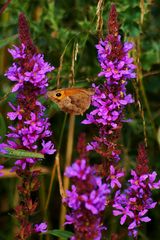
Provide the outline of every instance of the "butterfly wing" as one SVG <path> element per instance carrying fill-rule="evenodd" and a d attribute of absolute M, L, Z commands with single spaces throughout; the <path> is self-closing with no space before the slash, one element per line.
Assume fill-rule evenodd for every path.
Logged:
<path fill-rule="evenodd" d="M 49 91 L 47 94 L 49 98 L 57 104 L 62 111 L 72 114 L 77 115 L 81 115 L 89 108 L 91 101 L 91 95 L 95 94 L 93 93 L 95 92 L 91 89 L 75 88 L 67 88 L 65 89 L 58 89 L 53 91 Z M 58 97 L 57 95 L 58 92 Z"/>
<path fill-rule="evenodd" d="M 75 94 L 77 95 L 70 96 L 71 102 L 71 103 L 74 107 L 74 110 L 76 115 L 80 115 L 80 114 L 82 115 L 89 107 L 91 102 L 91 98 L 88 94 L 84 93 L 79 93 L 81 94 Z"/>

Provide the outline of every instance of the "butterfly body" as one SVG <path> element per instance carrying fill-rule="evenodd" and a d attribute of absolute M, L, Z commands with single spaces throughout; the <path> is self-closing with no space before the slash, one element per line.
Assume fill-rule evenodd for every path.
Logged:
<path fill-rule="evenodd" d="M 79 88 L 65 88 L 63 89 L 59 89 L 47 92 L 47 96 L 54 102 L 58 105 L 61 110 L 68 113 L 76 115 L 81 115 L 89 108 L 91 101 L 91 97 L 94 93 L 95 92 L 91 89 Z"/>

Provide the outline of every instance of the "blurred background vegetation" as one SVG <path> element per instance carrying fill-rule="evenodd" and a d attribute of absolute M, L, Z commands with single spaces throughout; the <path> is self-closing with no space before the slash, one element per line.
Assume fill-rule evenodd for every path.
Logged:
<path fill-rule="evenodd" d="M 12 83 L 3 76 L 5 72 L 12 62 L 12 58 L 6 49 L 14 44 L 18 44 L 17 30 L 18 16 L 20 12 L 24 12 L 30 24 L 32 38 L 41 53 L 44 53 L 46 60 L 56 67 L 52 74 L 49 77 L 50 81 L 50 85 L 48 89 L 53 89 L 57 86 L 64 87 L 70 86 L 74 77 L 76 87 L 90 87 L 93 82 L 99 83 L 103 79 L 98 79 L 97 75 L 100 70 L 97 57 L 95 46 L 98 42 L 97 25 L 97 0 L 70 0 L 66 1 L 60 0 L 12 0 L 8 7 L 0 17 L 0 131 L 1 141 L 5 141 L 5 135 L 8 131 L 7 128 L 10 123 L 6 116 L 8 110 L 9 112 L 8 101 L 16 102 L 16 95 L 10 92 Z M 160 60 L 160 0 L 118 0 L 113 3 L 115 3 L 119 14 L 120 30 L 123 39 L 134 42 L 135 47 L 132 52 L 137 68 L 137 79 L 129 83 L 128 91 L 134 95 L 135 100 L 135 104 L 127 109 L 126 115 L 134 120 L 130 123 L 125 123 L 122 132 L 121 143 L 123 151 L 122 158 L 122 165 L 128 173 L 135 165 L 138 143 L 143 142 L 147 143 L 151 170 L 156 170 L 160 177 Z M 84 116 L 74 119 L 59 111 L 58 107 L 44 96 L 41 100 L 47 107 L 46 114 L 49 115 L 54 134 L 52 139 L 58 147 L 62 137 L 62 142 L 60 151 L 61 157 L 61 169 L 63 174 L 65 163 L 75 159 L 76 155 L 76 143 L 80 132 L 86 132 L 88 140 L 92 131 L 92 127 L 80 125 L 80 123 Z M 55 174 L 55 177 L 48 208 L 45 212 L 45 207 L 50 181 L 50 173 L 55 160 L 51 157 L 47 157 L 42 162 L 44 169 L 47 173 L 41 175 L 41 188 L 38 197 L 40 203 L 38 211 L 33 217 L 33 221 L 38 222 L 45 218 L 48 220 L 50 229 L 61 228 L 59 222 L 63 223 L 63 217 L 64 213 L 61 209 L 61 200 L 57 178 Z M 18 200 L 16 185 L 18 181 L 15 176 L 6 175 L 0 181 L 0 240 L 12 240 L 16 229 L 16 224 L 13 214 L 13 209 Z M 156 240 L 160 239 L 160 230 L 159 226 L 160 218 L 160 208 L 158 203 L 157 209 L 150 211 L 149 215 L 153 220 L 141 229 L 139 239 L 150 240 Z M 104 239 L 110 239 L 110 234 L 114 232 L 119 234 L 119 239 L 129 239 L 125 235 L 126 232 L 125 227 L 119 227 L 119 219 L 111 217 L 111 211 L 107 209 L 105 219 L 108 230 L 106 235 L 104 235 Z M 107 31 L 107 19 L 111 1 L 103 1 L 103 35 L 105 38 Z M 9 168 L 14 164 L 12 160 L 5 160 L 2 158 L 1 163 L 5 162 L 5 166 Z M 160 196 L 157 191 L 154 195 L 154 199 L 159 202 Z M 48 237 L 44 236 L 40 239 L 57 239 L 54 237 Z M 0 8 L 5 2 L 4 0 L 0 0 Z M 75 52 L 77 56 L 75 61 L 73 61 Z M 64 131 L 62 135 L 62 130 L 64 126 Z"/>

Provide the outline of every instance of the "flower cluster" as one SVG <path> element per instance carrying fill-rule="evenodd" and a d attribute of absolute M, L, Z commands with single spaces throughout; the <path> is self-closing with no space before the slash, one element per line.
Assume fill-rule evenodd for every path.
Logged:
<path fill-rule="evenodd" d="M 98 75 L 99 77 L 104 76 L 105 78 L 103 85 L 96 86 L 94 83 L 93 86 L 95 93 L 92 98 L 92 106 L 95 108 L 86 116 L 87 118 L 82 122 L 85 124 L 95 124 L 98 129 L 98 137 L 94 137 L 94 140 L 88 145 L 87 150 L 96 150 L 100 154 L 106 157 L 111 160 L 112 159 L 118 161 L 120 151 L 117 151 L 117 139 L 119 135 L 121 127 L 123 121 L 126 121 L 123 112 L 125 107 L 129 104 L 133 103 L 133 99 L 131 94 L 127 94 L 126 90 L 126 86 L 129 79 L 135 78 L 135 74 L 134 69 L 136 68 L 133 62 L 133 58 L 129 57 L 129 51 L 133 48 L 133 44 L 128 42 L 122 43 L 121 37 L 118 33 L 117 13 L 114 4 L 111 9 L 110 14 L 108 28 L 109 32 L 105 40 L 100 40 L 99 44 L 96 46 L 98 53 L 98 59 L 102 70 Z M 109 148 L 109 151 L 105 150 Z"/>
<path fill-rule="evenodd" d="M 52 135 L 50 128 L 50 124 L 44 113 L 45 108 L 38 99 L 42 94 L 46 93 L 46 88 L 48 85 L 48 77 L 45 75 L 55 69 L 45 62 L 43 54 L 38 53 L 31 39 L 28 24 L 24 15 L 20 13 L 19 20 L 19 37 L 21 44 L 19 47 L 15 46 L 11 49 L 9 51 L 15 61 L 5 74 L 8 79 L 15 83 L 12 89 L 12 92 L 17 92 L 16 103 L 8 103 L 12 110 L 7 115 L 10 120 L 14 122 L 9 128 L 10 131 L 7 135 L 7 146 L 16 149 L 20 149 L 29 150 L 33 152 L 39 152 L 43 154 L 52 154 L 56 151 L 53 143 L 49 140 L 46 139 Z M 20 203 L 15 209 L 16 217 L 20 224 L 20 229 L 16 236 L 16 239 L 28 239 L 34 232 L 45 232 L 47 227 L 46 223 L 38 224 L 34 226 L 30 221 L 30 217 L 36 210 L 38 203 L 32 197 L 32 192 L 38 191 L 40 184 L 38 178 L 40 171 L 37 171 L 30 168 L 39 160 L 35 158 L 23 158 L 15 161 L 13 169 L 21 179 L 21 183 L 18 187 L 18 191 L 20 196 Z"/>
<path fill-rule="evenodd" d="M 31 57 L 32 58 L 28 58 L 27 57 L 26 50 L 26 46 L 22 43 L 21 47 L 18 47 L 14 46 L 14 49 L 10 49 L 9 51 L 14 59 L 18 59 L 19 61 L 21 58 L 21 63 L 24 63 L 23 66 L 19 65 L 15 63 L 9 68 L 6 74 L 6 75 L 11 81 L 16 82 L 15 86 L 12 88 L 12 92 L 14 92 L 21 88 L 26 84 L 24 83 L 30 83 L 35 87 L 36 87 L 40 90 L 45 90 L 48 85 L 48 78 L 46 77 L 46 73 L 51 71 L 54 70 L 54 67 L 51 67 L 48 63 L 44 61 L 44 57 L 43 54 L 36 54 Z M 27 64 L 26 66 L 25 61 L 26 57 L 27 59 Z"/>
<path fill-rule="evenodd" d="M 116 209 L 112 211 L 114 216 L 122 215 L 120 220 L 120 224 L 123 225 L 126 221 L 128 217 L 128 219 L 129 227 L 128 225 L 129 235 L 130 235 L 136 238 L 138 233 L 138 228 L 141 224 L 141 222 L 148 222 L 152 220 L 147 216 L 145 215 L 147 214 L 149 209 L 155 208 L 157 202 L 154 202 L 151 196 L 152 192 L 152 190 L 156 189 L 160 189 L 160 179 L 157 183 L 155 181 L 157 174 L 155 171 L 151 173 L 148 173 L 147 161 L 143 157 L 146 156 L 144 146 L 140 146 L 139 149 L 139 154 L 137 159 L 138 163 L 136 170 L 131 170 L 131 176 L 132 176 L 130 180 L 128 180 L 129 184 L 128 188 L 127 188 L 122 194 L 119 189 L 116 193 L 113 206 Z M 142 167 L 145 165 L 147 167 Z"/>
<path fill-rule="evenodd" d="M 146 215 L 149 209 L 151 209 L 155 207 L 157 202 L 154 202 L 152 198 L 151 197 L 151 191 L 155 189 L 160 189 L 160 181 L 156 182 L 154 182 L 157 174 L 154 172 L 150 174 L 144 174 L 140 176 L 138 176 L 136 172 L 133 169 L 131 172 L 132 178 L 128 181 L 130 184 L 128 188 L 124 193 L 120 193 L 119 189 L 116 194 L 115 199 L 113 206 L 116 210 L 113 210 L 113 215 L 115 216 L 122 215 L 121 219 L 120 220 L 120 224 L 122 225 L 126 222 L 127 217 L 130 218 L 128 229 L 129 230 L 129 234 L 135 237 L 136 237 L 138 232 L 137 229 L 141 224 L 141 222 L 148 222 L 152 220 L 147 216 Z"/>
<path fill-rule="evenodd" d="M 123 46 L 121 50 L 121 57 L 119 58 L 112 59 L 112 51 L 115 51 L 111 47 L 112 43 L 107 40 L 103 41 L 101 40 L 99 44 L 96 46 L 98 50 L 98 59 L 100 63 L 102 70 L 98 76 L 106 76 L 106 81 L 102 88 L 94 84 L 93 87 L 95 89 L 95 93 L 92 98 L 92 105 L 96 108 L 87 115 L 87 119 L 82 122 L 88 124 L 102 124 L 102 126 L 108 126 L 112 129 L 117 128 L 117 122 L 121 116 L 123 110 L 126 105 L 132 103 L 133 101 L 131 94 L 127 94 L 125 87 L 127 83 L 127 79 L 135 78 L 135 73 L 132 71 L 135 69 L 135 65 L 133 63 L 133 58 L 129 57 L 128 52 L 133 48 L 133 44 L 126 42 Z M 117 38 L 117 44 L 121 43 L 120 34 Z M 110 46 L 110 51 L 108 52 L 107 50 Z"/>
<path fill-rule="evenodd" d="M 71 191 L 67 190 L 66 192 L 66 196 L 64 199 L 64 203 L 68 205 L 68 207 L 72 210 L 70 214 L 66 216 L 66 224 L 74 224 L 75 234 L 71 239 L 74 240 L 78 239 L 91 240 L 101 240 L 101 231 L 106 227 L 102 226 L 100 214 L 105 209 L 107 196 L 110 192 L 109 188 L 108 188 L 107 184 L 103 183 L 100 177 L 95 176 L 95 171 L 92 167 L 88 166 L 85 159 L 80 159 L 82 160 L 78 160 L 71 166 L 66 169 L 65 174 L 67 177 L 71 178 L 73 183 L 71 189 Z"/>
<path fill-rule="evenodd" d="M 17 149 L 21 148 L 24 149 L 28 149 L 34 151 L 38 151 L 38 144 L 41 144 L 41 148 L 40 152 L 44 154 L 52 154 L 55 152 L 54 145 L 49 141 L 47 142 L 44 140 L 52 134 L 49 129 L 50 125 L 48 118 L 44 117 L 45 108 L 38 100 L 39 95 L 45 92 L 48 84 L 48 80 L 45 73 L 52 71 L 54 68 L 44 61 L 43 55 L 39 54 L 34 55 L 28 60 L 26 52 L 26 48 L 23 43 L 20 47 L 14 47 L 14 49 L 8 51 L 12 54 L 13 58 L 18 60 L 18 63 L 14 63 L 5 74 L 10 80 L 16 82 L 15 86 L 12 88 L 12 92 L 18 91 L 17 101 L 18 99 L 18 105 L 16 106 L 9 102 L 9 104 L 13 111 L 8 113 L 7 115 L 10 120 L 13 121 L 17 120 L 17 127 L 9 126 L 10 132 L 7 136 L 8 138 L 8 146 Z M 35 163 L 36 159 L 27 158 L 15 161 L 16 168 L 26 168 L 26 165 L 31 166 Z M 16 138 L 16 141 L 11 140 Z"/>

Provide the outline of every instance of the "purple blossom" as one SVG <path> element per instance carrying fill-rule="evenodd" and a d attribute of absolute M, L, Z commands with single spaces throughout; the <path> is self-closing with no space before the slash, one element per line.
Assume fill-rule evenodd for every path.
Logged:
<path fill-rule="evenodd" d="M 71 188 L 72 190 L 71 191 L 67 190 L 66 189 L 66 193 L 67 197 L 62 201 L 67 202 L 68 206 L 73 209 L 76 210 L 80 207 L 81 202 L 79 196 L 77 192 L 77 189 L 75 185 L 72 185 Z"/>
<path fill-rule="evenodd" d="M 48 86 L 48 78 L 46 77 L 46 73 L 50 72 L 55 69 L 53 68 L 55 67 L 51 67 L 48 63 L 44 61 L 44 56 L 41 54 L 37 54 L 39 55 L 34 55 L 33 58 L 30 59 L 30 62 L 32 66 L 32 69 L 30 71 L 26 71 L 24 74 L 24 81 L 26 82 L 30 82 L 36 87 L 43 88 Z"/>
<path fill-rule="evenodd" d="M 155 171 L 153 173 L 148 175 L 148 183 L 149 187 L 151 190 L 154 189 L 160 189 L 160 180 L 156 183 L 154 182 L 156 178 L 157 174 Z"/>
<path fill-rule="evenodd" d="M 27 159 L 23 159 L 17 160 L 15 162 L 15 166 L 20 167 L 18 168 L 22 168 L 22 170 L 25 170 L 27 165 L 31 165 L 30 166 L 34 165 L 37 161 L 37 159 L 29 158 L 25 158 Z M 16 169 L 15 167 L 14 169 Z"/>
<path fill-rule="evenodd" d="M 14 49 L 10 49 L 8 50 L 11 55 L 12 55 L 13 59 L 25 59 L 26 57 L 25 49 L 25 45 L 23 43 L 20 47 L 14 46 L 13 45 Z"/>
<path fill-rule="evenodd" d="M 116 186 L 119 188 L 121 188 L 121 184 L 118 179 L 124 176 L 124 173 L 116 170 L 112 164 L 110 167 L 110 173 L 106 180 L 110 182 L 111 188 L 114 188 Z"/>
<path fill-rule="evenodd" d="M 70 178 L 76 177 L 77 178 L 82 180 L 86 180 L 87 177 L 89 177 L 87 176 L 91 174 L 91 171 L 93 171 L 89 165 L 88 167 L 85 159 L 80 160 L 78 163 L 78 161 L 72 164 L 74 165 L 67 167 L 64 175 Z"/>
<path fill-rule="evenodd" d="M 48 79 L 46 76 L 47 73 L 52 71 L 55 67 L 51 67 L 48 63 L 44 61 L 44 56 L 41 54 L 36 54 L 32 55 L 28 58 L 26 47 L 23 43 L 20 47 L 14 46 L 14 49 L 10 49 L 9 51 L 12 55 L 14 59 L 21 60 L 20 63 L 14 63 L 8 70 L 5 75 L 12 81 L 16 83 L 12 90 L 13 92 L 18 91 L 17 99 L 18 103 L 16 106 L 9 102 L 9 104 L 13 111 L 7 114 L 9 119 L 13 121 L 17 119 L 17 127 L 9 126 L 10 131 L 7 135 L 8 139 L 8 146 L 16 149 L 20 148 L 29 150 L 42 152 L 44 154 L 52 154 L 56 151 L 52 142 L 50 141 L 46 141 L 47 137 L 51 136 L 52 132 L 50 130 L 50 124 L 47 119 L 44 115 L 45 107 L 38 101 L 38 97 L 46 91 L 46 86 L 48 86 Z M 36 163 L 37 159 L 20 159 L 15 162 L 16 168 L 20 168 L 25 169 L 27 165 L 31 166 Z M 41 150 L 39 144 L 41 141 Z M 15 141 L 12 140 L 15 139 Z"/>
<path fill-rule="evenodd" d="M 121 194 L 120 190 L 116 193 L 113 206 L 114 207 L 113 214 L 115 216 L 122 215 L 120 222 L 120 224 L 124 224 L 128 215 L 129 220 L 129 227 L 128 225 L 129 235 L 136 237 L 138 233 L 138 228 L 141 224 L 141 222 L 148 222 L 152 220 L 147 216 L 145 216 L 149 209 L 153 209 L 156 206 L 157 202 L 154 202 L 152 198 L 151 197 L 151 190 L 158 189 L 160 189 L 159 181 L 155 183 L 156 174 L 157 176 L 156 172 L 154 172 L 150 174 L 146 173 L 141 175 L 138 175 L 136 171 L 132 170 L 131 173 L 132 178 L 128 180 L 129 184 L 128 188 L 122 193 Z"/>
<path fill-rule="evenodd" d="M 98 58 L 101 68 L 101 72 L 97 75 L 100 77 L 105 77 L 104 83 L 98 86 L 98 85 L 93 84 L 92 87 L 94 89 L 94 93 L 91 104 L 93 108 L 90 113 L 86 115 L 86 119 L 81 122 L 84 124 L 95 124 L 98 128 L 98 136 L 89 143 L 87 147 L 87 151 L 91 151 L 95 150 L 100 154 L 106 156 L 106 153 L 102 153 L 108 149 L 112 149 L 110 147 L 113 141 L 114 136 L 116 136 L 120 129 L 122 124 L 125 120 L 124 112 L 124 108 L 128 105 L 134 102 L 131 94 L 127 94 L 126 87 L 129 79 L 135 78 L 135 66 L 133 63 L 133 59 L 129 55 L 129 51 L 133 48 L 133 44 L 125 42 L 126 43 L 122 44 L 120 36 L 115 37 L 116 33 L 114 36 L 108 35 L 104 41 L 101 39 L 99 43 L 96 46 L 98 54 Z M 115 145 L 113 151 L 110 151 L 110 155 L 106 157 L 116 162 L 120 160 L 120 158 Z"/>
<path fill-rule="evenodd" d="M 41 54 L 35 54 L 29 59 L 27 59 L 27 65 L 30 66 L 28 70 L 24 71 L 24 68 L 21 68 L 17 63 L 13 63 L 13 64 L 8 70 L 5 75 L 9 79 L 12 81 L 19 82 L 13 87 L 12 92 L 15 92 L 24 87 L 25 82 L 30 82 L 33 86 L 43 90 L 44 92 L 45 90 L 45 89 L 48 85 L 48 78 L 46 77 L 46 73 L 50 72 L 55 69 L 53 68 L 55 67 L 51 67 L 48 63 L 44 61 L 44 56 Z M 25 59 L 26 56 L 25 51 L 26 49 L 24 44 L 22 44 L 21 47 L 15 47 L 15 49 L 9 51 L 12 55 L 14 59 Z"/>
<path fill-rule="evenodd" d="M 116 216 L 123 215 L 121 218 L 120 223 L 122 226 L 125 222 L 128 215 L 129 217 L 132 218 L 134 217 L 134 215 L 132 211 L 131 212 L 128 206 L 124 207 L 123 207 L 119 204 L 114 204 L 113 207 L 114 207 L 118 210 L 113 210 L 113 215 Z"/>
<path fill-rule="evenodd" d="M 131 43 L 124 43 L 123 50 L 124 55 L 122 55 L 121 59 L 116 58 L 118 59 L 110 60 L 109 58 L 112 52 L 111 45 L 111 44 L 108 40 L 103 41 L 101 39 L 98 45 L 96 45 L 96 47 L 98 51 L 98 59 L 100 63 L 102 70 L 99 74 L 99 76 L 103 76 L 104 75 L 107 79 L 108 82 L 111 83 L 110 81 L 112 77 L 112 82 L 113 80 L 116 85 L 116 81 L 120 81 L 118 80 L 122 79 L 126 80 L 128 78 L 135 78 L 134 68 L 135 69 L 136 68 L 134 64 L 133 63 L 133 58 L 130 58 L 128 54 L 129 51 L 133 48 L 133 44 Z M 121 42 L 120 36 L 118 36 L 117 40 L 117 44 Z"/>
<path fill-rule="evenodd" d="M 101 239 L 101 232 L 104 228 L 101 223 L 100 213 L 105 210 L 107 196 L 111 193 L 107 185 L 108 184 L 103 183 L 100 177 L 95 176 L 95 170 L 87 164 L 86 159 L 81 159 L 83 160 L 78 160 L 65 170 L 65 175 L 72 179 L 73 183 L 71 187 L 71 191 L 67 190 L 66 192 L 66 196 L 63 200 L 64 203 L 68 205 L 71 209 L 71 214 L 66 216 L 66 224 L 73 224 L 75 229 L 75 236 L 72 238 L 79 239 Z"/>
<path fill-rule="evenodd" d="M 8 118 L 11 120 L 16 120 L 14 119 L 18 118 L 18 120 L 22 120 L 22 113 L 24 112 L 23 109 L 21 109 L 19 105 L 15 107 L 12 103 L 9 103 L 9 105 L 14 111 L 15 112 L 11 112 L 7 113 Z"/>
<path fill-rule="evenodd" d="M 99 212 L 104 210 L 105 208 L 106 199 L 106 195 L 110 193 L 110 192 L 107 185 L 106 184 L 102 184 L 102 181 L 100 177 L 98 178 L 97 176 L 96 180 L 98 188 L 99 189 L 93 190 L 89 193 L 91 194 L 85 194 L 81 195 L 82 201 L 83 202 L 84 200 L 85 208 L 89 210 L 94 214 L 98 214 Z"/>
<path fill-rule="evenodd" d="M 128 229 L 130 230 L 135 228 L 139 226 L 141 223 L 142 222 L 148 222 L 152 220 L 148 217 L 146 216 L 145 218 L 144 215 L 149 211 L 147 210 L 142 210 L 144 211 L 140 211 L 133 222 L 129 225 Z"/>
<path fill-rule="evenodd" d="M 16 65 L 16 63 L 13 63 L 13 64 L 8 70 L 5 75 L 7 78 L 14 82 L 19 82 L 17 83 L 16 83 L 12 89 L 12 92 L 15 92 L 22 87 L 24 83 L 24 79 L 20 72 L 21 68 Z"/>
<path fill-rule="evenodd" d="M 98 219 L 96 215 L 91 216 L 88 222 L 88 217 L 87 219 L 85 215 L 83 218 L 83 214 L 80 213 L 76 215 L 75 214 L 70 215 L 66 215 L 66 224 L 73 224 L 75 228 L 77 234 L 71 237 L 71 240 L 81 239 L 85 239 L 100 240 L 102 239 L 102 235 L 101 233 L 102 231 L 108 229 L 102 225 L 99 217 Z M 81 230 L 83 227 L 83 232 L 81 232 Z"/>
<path fill-rule="evenodd" d="M 139 177 L 135 171 L 133 170 L 131 170 L 131 174 L 133 177 L 133 178 L 129 180 L 130 184 L 131 184 L 131 188 L 133 188 L 135 190 L 139 189 L 137 188 L 145 187 L 145 183 L 143 182 L 149 177 L 147 176 L 149 175 L 145 174 Z"/>
<path fill-rule="evenodd" d="M 41 151 L 41 153 L 46 154 L 54 154 L 56 151 L 52 142 L 50 141 L 49 141 L 45 143 L 44 139 L 43 141 L 42 139 L 42 147 L 43 147 Z"/>
<path fill-rule="evenodd" d="M 110 57 L 110 51 L 109 51 L 111 44 L 107 41 L 103 41 L 101 40 L 99 44 L 100 45 L 96 45 L 98 52 L 98 58 L 103 71 L 99 73 L 99 77 L 104 75 L 107 79 L 107 81 L 102 89 L 94 84 L 93 83 L 93 87 L 96 93 L 92 96 L 92 105 L 96 108 L 89 114 L 87 114 L 87 119 L 82 122 L 85 124 L 89 124 L 93 123 L 95 124 L 110 125 L 114 128 L 115 123 L 114 122 L 118 120 L 121 115 L 123 109 L 127 104 L 134 103 L 130 93 L 127 96 L 125 87 L 127 78 L 134 78 L 133 73 L 136 65 L 130 64 L 134 61 L 128 55 L 128 51 L 126 51 L 127 48 L 127 43 L 125 43 L 125 49 L 123 57 L 122 55 L 122 60 L 115 59 L 114 61 L 107 61 L 107 52 Z M 122 84 L 119 86 L 117 86 L 117 96 L 112 90 L 111 85 L 113 85 Z M 118 80 L 120 83 L 115 82 Z M 128 44 L 130 47 L 130 42 Z M 112 82 L 110 82 L 111 80 L 112 78 Z M 120 36 L 119 39 L 120 42 Z"/>
<path fill-rule="evenodd" d="M 8 79 L 12 81 L 14 85 L 11 92 L 16 92 L 16 100 L 14 104 L 8 103 L 12 110 L 7 114 L 8 118 L 12 121 L 12 125 L 8 126 L 9 132 L 6 136 L 7 136 L 6 146 L 15 149 L 27 150 L 33 152 L 38 152 L 46 154 L 52 154 L 56 151 L 54 145 L 51 141 L 46 139 L 52 135 L 50 128 L 50 124 L 45 115 L 45 107 L 39 102 L 39 98 L 47 92 L 48 80 L 47 73 L 48 73 L 55 69 L 49 63 L 45 62 L 43 54 L 38 54 L 37 49 L 34 45 L 31 38 L 28 23 L 23 13 L 19 14 L 19 39 L 21 43 L 20 47 L 14 46 L 14 48 L 9 50 L 14 60 L 16 60 L 8 70 L 5 75 Z M 40 186 L 38 178 L 40 172 L 31 167 L 35 166 L 40 159 L 34 158 L 20 158 L 15 161 L 11 171 L 15 171 L 17 175 L 21 180 L 18 189 L 20 200 L 19 205 L 15 207 L 15 215 L 19 223 L 19 230 L 16 234 L 15 239 L 29 239 L 33 233 L 42 233 L 47 231 L 47 224 L 44 222 L 35 225 L 29 221 L 36 210 L 38 203 L 32 196 L 35 191 L 37 192 Z"/>
<path fill-rule="evenodd" d="M 43 233 L 47 232 L 47 223 L 43 222 L 39 224 L 35 224 L 35 232 Z"/>

